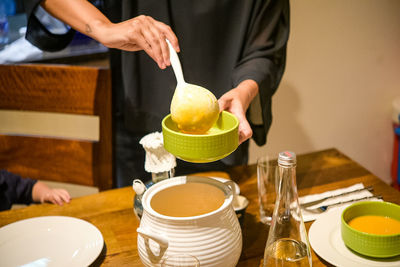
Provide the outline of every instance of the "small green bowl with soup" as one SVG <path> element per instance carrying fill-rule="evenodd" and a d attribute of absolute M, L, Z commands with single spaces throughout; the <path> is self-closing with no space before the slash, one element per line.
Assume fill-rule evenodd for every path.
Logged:
<path fill-rule="evenodd" d="M 188 162 L 201 163 L 216 161 L 225 157 L 235 151 L 239 144 L 239 137 L 238 130 L 239 122 L 235 115 L 226 111 L 222 111 L 219 115 L 219 118 L 209 131 L 204 134 L 189 134 L 181 132 L 176 124 L 172 119 L 170 114 L 165 117 L 162 122 L 163 143 L 166 150 L 178 158 Z"/>
<path fill-rule="evenodd" d="M 346 208 L 342 213 L 341 220 L 341 232 L 342 238 L 347 247 L 362 255 L 379 258 L 386 258 L 400 255 L 400 206 L 389 202 L 373 201 L 364 201 L 355 203 Z"/>

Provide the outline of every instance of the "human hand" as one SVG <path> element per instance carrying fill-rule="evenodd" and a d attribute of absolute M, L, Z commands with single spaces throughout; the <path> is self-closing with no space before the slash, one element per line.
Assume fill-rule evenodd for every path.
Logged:
<path fill-rule="evenodd" d="M 32 198 L 35 202 L 39 202 L 43 203 L 47 202 L 59 205 L 63 205 L 63 203 L 69 203 L 70 201 L 70 197 L 69 192 L 63 189 L 53 189 L 49 187 L 45 184 L 43 182 L 37 181 L 33 187 L 32 192 Z"/>
<path fill-rule="evenodd" d="M 253 99 L 258 93 L 258 86 L 256 82 L 252 80 L 245 80 L 240 83 L 237 87 L 232 89 L 226 93 L 218 99 L 220 110 L 224 110 L 229 111 L 237 117 L 239 121 L 239 142 L 240 144 L 245 141 L 251 137 L 253 133 L 249 123 L 246 118 L 246 112 L 250 104 Z"/>
<path fill-rule="evenodd" d="M 94 26 L 93 33 L 101 43 L 108 47 L 129 51 L 135 51 L 144 50 L 158 65 L 162 69 L 164 69 L 170 65 L 169 54 L 169 49 L 165 39 L 169 40 L 175 50 L 178 52 L 180 51 L 178 40 L 175 34 L 169 26 L 159 21 L 155 20 L 149 16 L 141 15 L 134 18 L 119 23 L 115 23 L 99 21 Z"/>
<path fill-rule="evenodd" d="M 46 192 L 44 194 L 41 199 L 41 203 L 49 202 L 50 203 L 56 204 L 62 206 L 64 202 L 65 203 L 69 203 L 70 201 L 70 196 L 68 192 L 66 190 L 62 189 L 54 189 L 48 188 L 50 189 Z"/>

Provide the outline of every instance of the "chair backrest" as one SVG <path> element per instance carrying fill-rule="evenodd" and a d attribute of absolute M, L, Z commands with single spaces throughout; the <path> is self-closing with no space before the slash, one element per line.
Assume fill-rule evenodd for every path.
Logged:
<path fill-rule="evenodd" d="M 95 186 L 102 190 L 112 188 L 112 140 L 111 107 L 111 79 L 110 70 L 100 68 L 56 65 L 28 64 L 26 65 L 0 65 L 0 169 L 6 169 L 22 176 L 36 179 L 57 181 L 85 185 Z"/>

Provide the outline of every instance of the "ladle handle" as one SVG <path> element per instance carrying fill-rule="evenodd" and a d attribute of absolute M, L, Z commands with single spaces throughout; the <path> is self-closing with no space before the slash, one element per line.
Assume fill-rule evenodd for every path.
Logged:
<path fill-rule="evenodd" d="M 182 69 L 179 58 L 176 52 L 169 41 L 169 40 L 166 39 L 167 44 L 168 44 L 170 56 L 170 61 L 176 77 L 178 86 L 176 87 L 178 88 L 181 86 L 179 85 L 184 85 L 185 83 L 183 75 Z"/>

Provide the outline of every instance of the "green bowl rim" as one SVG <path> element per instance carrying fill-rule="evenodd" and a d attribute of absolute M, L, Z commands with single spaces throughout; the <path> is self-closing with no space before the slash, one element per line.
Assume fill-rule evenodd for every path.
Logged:
<path fill-rule="evenodd" d="M 174 131 L 165 125 L 165 121 L 172 116 L 169 113 L 167 116 L 166 115 L 162 121 L 162 127 L 163 131 L 164 129 L 173 134 L 179 135 L 182 136 L 187 136 L 201 138 L 206 138 L 211 136 L 215 136 L 230 132 L 235 130 L 239 125 L 239 121 L 237 117 L 233 114 L 227 111 L 221 111 L 219 115 L 220 117 L 222 113 L 223 113 L 231 117 L 235 120 L 235 125 L 231 128 L 217 132 L 218 133 L 206 134 L 190 134 Z"/>
<path fill-rule="evenodd" d="M 356 206 L 365 205 L 372 203 L 377 203 L 377 205 L 385 205 L 392 206 L 396 208 L 400 208 L 400 205 L 398 205 L 394 203 L 383 201 L 361 201 L 363 202 L 359 202 L 352 204 L 344 209 L 341 215 L 341 219 L 342 223 L 343 224 L 348 228 L 360 234 L 372 237 L 382 237 L 387 238 L 392 237 L 396 237 L 400 236 L 400 233 L 394 234 L 389 234 L 385 235 L 381 234 L 373 234 L 360 231 L 350 226 L 344 219 L 344 214 L 351 208 Z"/>

